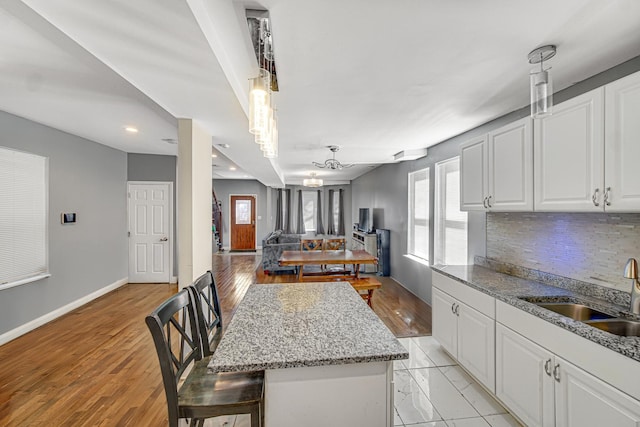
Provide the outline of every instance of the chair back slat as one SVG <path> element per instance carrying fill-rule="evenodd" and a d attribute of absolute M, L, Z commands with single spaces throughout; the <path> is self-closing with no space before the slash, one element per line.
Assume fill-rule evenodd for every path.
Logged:
<path fill-rule="evenodd" d="M 324 250 L 343 250 L 343 252 L 346 248 L 346 242 L 345 238 L 336 238 L 334 239 L 325 239 L 324 244 Z"/>
<path fill-rule="evenodd" d="M 323 239 L 302 239 L 300 243 L 300 250 L 303 251 L 309 251 L 322 250 L 323 248 Z"/>
<path fill-rule="evenodd" d="M 189 287 L 192 291 L 195 300 L 197 321 L 200 334 L 202 338 L 203 352 L 204 357 L 212 355 L 221 337 L 222 331 L 222 319 L 218 293 L 212 271 L 208 271 L 201 276 Z"/>
<path fill-rule="evenodd" d="M 167 402 L 170 420 L 178 420 L 178 384 L 181 376 L 191 363 L 202 358 L 202 353 L 195 311 L 195 304 L 191 294 L 187 289 L 183 290 L 169 298 L 144 319 L 151 333 L 155 346 L 160 365 Z"/>

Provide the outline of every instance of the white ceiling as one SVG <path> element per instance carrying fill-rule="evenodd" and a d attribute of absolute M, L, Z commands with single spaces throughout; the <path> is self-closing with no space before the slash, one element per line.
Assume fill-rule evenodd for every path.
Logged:
<path fill-rule="evenodd" d="M 177 118 L 194 118 L 211 133 L 213 148 L 219 151 L 213 170 L 217 178 L 254 177 L 271 186 L 300 182 L 314 170 L 327 184 L 349 181 L 382 163 L 391 162 L 393 154 L 403 150 L 427 147 L 528 104 L 528 52 L 543 44 L 557 44 L 559 53 L 550 61 L 556 91 L 634 57 L 640 55 L 640 1 L 634 0 L 483 0 L 324 0 L 320 3 L 301 0 L 135 0 L 55 0 L 4 1 L 0 5 L 0 109 L 127 152 L 177 154 L 177 147 L 161 140 L 177 137 Z M 270 10 L 280 91 L 275 96 L 280 122 L 280 155 L 276 161 L 265 160 L 247 130 L 248 79 L 258 74 L 244 17 L 245 7 Z M 332 157 L 326 145 L 342 146 L 336 156 L 342 163 L 357 163 L 353 168 L 336 171 L 317 169 L 310 164 Z M 129 124 L 141 129 L 136 135 L 122 129 Z"/>

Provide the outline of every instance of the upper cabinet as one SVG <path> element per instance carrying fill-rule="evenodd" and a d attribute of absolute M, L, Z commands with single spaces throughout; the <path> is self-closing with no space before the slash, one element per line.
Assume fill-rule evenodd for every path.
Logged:
<path fill-rule="evenodd" d="M 599 88 L 554 106 L 553 114 L 542 119 L 536 120 L 534 125 L 535 211 L 602 211 L 604 158 L 603 103 L 604 88 Z"/>
<path fill-rule="evenodd" d="M 529 211 L 533 209 L 532 127 L 531 119 L 527 117 L 512 123 L 469 142 L 461 147 L 461 210 Z"/>
<path fill-rule="evenodd" d="M 532 127 L 530 117 L 520 120 L 467 143 L 461 149 L 461 210 L 502 211 L 640 212 L 640 168 L 635 164 L 640 157 L 640 72 L 639 72 L 554 106 L 553 114 L 535 121 Z"/>
<path fill-rule="evenodd" d="M 619 212 L 640 211 L 640 168 L 638 164 L 640 157 L 640 73 L 636 73 L 605 86 L 605 165 L 604 170 L 605 192 L 607 199 L 604 203 L 606 212 Z"/>

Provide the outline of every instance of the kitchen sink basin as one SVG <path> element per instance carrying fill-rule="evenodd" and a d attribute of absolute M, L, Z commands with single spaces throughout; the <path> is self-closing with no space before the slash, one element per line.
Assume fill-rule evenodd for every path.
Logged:
<path fill-rule="evenodd" d="M 541 307 L 578 321 L 585 321 L 603 319 L 611 319 L 615 317 L 581 304 L 573 303 L 533 303 Z"/>
<path fill-rule="evenodd" d="M 586 321 L 584 323 L 593 327 L 597 328 L 615 335 L 635 337 L 640 337 L 640 321 L 635 321 L 615 318 L 613 319 L 609 319 Z"/>

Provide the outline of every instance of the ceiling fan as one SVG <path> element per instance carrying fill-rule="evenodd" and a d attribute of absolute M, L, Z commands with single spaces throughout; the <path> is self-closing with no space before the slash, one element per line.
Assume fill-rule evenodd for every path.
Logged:
<path fill-rule="evenodd" d="M 355 165 L 353 164 L 344 164 L 339 161 L 335 158 L 335 153 L 341 148 L 338 146 L 332 145 L 326 147 L 333 153 L 333 157 L 331 159 L 327 159 L 324 163 L 312 162 L 316 167 L 321 168 L 325 168 L 333 170 L 341 170 L 344 168 L 349 168 Z"/>

